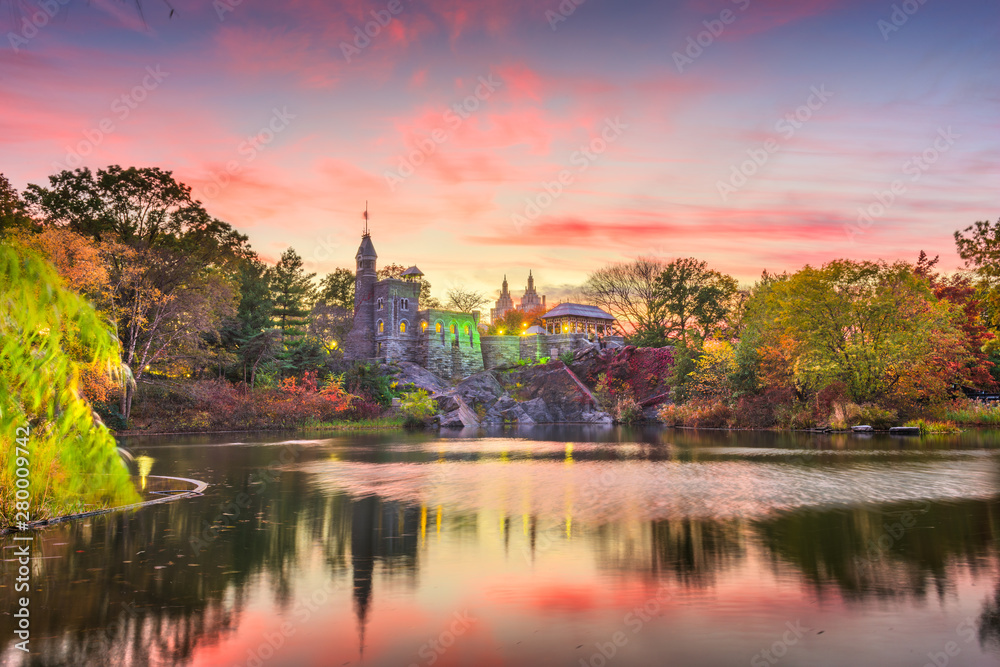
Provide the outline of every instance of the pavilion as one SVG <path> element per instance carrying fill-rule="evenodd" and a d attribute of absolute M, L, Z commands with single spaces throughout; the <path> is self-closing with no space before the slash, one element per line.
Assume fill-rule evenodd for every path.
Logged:
<path fill-rule="evenodd" d="M 571 303 L 561 303 L 542 315 L 545 331 L 550 334 L 569 333 L 582 333 L 595 334 L 601 336 L 614 335 L 615 318 L 602 309 L 596 306 Z"/>

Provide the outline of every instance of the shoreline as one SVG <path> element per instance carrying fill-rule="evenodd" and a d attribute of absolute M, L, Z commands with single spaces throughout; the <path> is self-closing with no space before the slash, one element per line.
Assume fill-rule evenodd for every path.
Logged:
<path fill-rule="evenodd" d="M 192 484 L 194 488 L 184 491 L 142 501 L 121 506 L 109 507 L 28 522 L 23 529 L 13 526 L 0 527 L 0 536 L 9 534 L 25 532 L 72 520 L 155 505 L 200 495 L 208 488 L 209 484 L 203 481 L 187 478 L 171 476 L 149 475 L 146 479 L 159 479 L 180 481 Z"/>

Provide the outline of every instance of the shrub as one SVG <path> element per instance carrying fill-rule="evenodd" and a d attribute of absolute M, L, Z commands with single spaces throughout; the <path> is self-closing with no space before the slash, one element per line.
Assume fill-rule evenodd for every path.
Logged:
<path fill-rule="evenodd" d="M 400 408 L 405 418 L 405 424 L 408 426 L 420 426 L 427 425 L 436 413 L 436 404 L 430 397 L 429 393 L 423 389 L 405 393 L 401 398 Z"/>
<path fill-rule="evenodd" d="M 359 363 L 348 368 L 343 375 L 343 385 L 347 391 L 360 397 L 366 401 L 377 403 L 384 408 L 389 407 L 396 394 L 392 387 L 392 377 L 384 372 L 378 364 L 370 363 Z"/>
<path fill-rule="evenodd" d="M 870 425 L 874 428 L 879 429 L 886 429 L 898 423 L 898 415 L 895 410 L 885 409 L 871 403 L 867 403 L 860 406 L 860 413 L 858 416 L 858 423 Z"/>
<path fill-rule="evenodd" d="M 571 350 L 563 352 L 559 355 L 559 359 L 566 364 L 571 364 L 574 360 L 574 352 Z"/>
<path fill-rule="evenodd" d="M 943 420 L 954 422 L 958 424 L 986 426 L 1000 426 L 1000 404 L 987 404 L 974 401 L 960 400 L 944 408 L 940 415 Z"/>
<path fill-rule="evenodd" d="M 906 421 L 904 425 L 910 427 L 918 427 L 921 434 L 940 433 L 956 433 L 962 431 L 954 422 L 944 422 L 919 419 Z"/>
<path fill-rule="evenodd" d="M 618 397 L 612 412 L 612 416 L 616 423 L 625 424 L 632 424 L 642 420 L 642 409 L 636 400 L 632 397 L 628 395 Z"/>
<path fill-rule="evenodd" d="M 683 426 L 709 428 L 722 428 L 727 426 L 732 415 L 730 408 L 722 401 L 702 400 L 680 405 L 674 404 L 666 405 L 660 408 L 658 415 L 665 425 L 672 426 Z"/>

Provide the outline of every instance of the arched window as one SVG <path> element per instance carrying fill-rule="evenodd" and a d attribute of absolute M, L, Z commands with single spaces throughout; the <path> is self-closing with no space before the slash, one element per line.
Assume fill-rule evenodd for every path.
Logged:
<path fill-rule="evenodd" d="M 465 325 L 464 329 L 464 333 L 465 335 L 469 335 L 470 331 L 470 329 L 469 325 Z"/>
<path fill-rule="evenodd" d="M 380 319 L 377 324 L 377 330 L 380 334 L 384 333 L 384 322 Z"/>
<path fill-rule="evenodd" d="M 428 322 L 426 321 L 422 321 L 421 324 L 421 328 L 422 332 L 425 332 L 427 330 L 428 326 Z"/>
<path fill-rule="evenodd" d="M 399 329 L 400 333 L 404 334 L 407 333 L 407 326 L 408 324 L 406 320 L 404 320 L 400 322 Z"/>
<path fill-rule="evenodd" d="M 401 300 L 401 309 L 404 310 L 408 310 L 408 307 L 409 303 L 408 299 L 405 298 Z"/>
<path fill-rule="evenodd" d="M 457 326 L 453 321 L 450 325 L 449 329 L 450 333 L 455 334 L 457 331 Z"/>
<path fill-rule="evenodd" d="M 383 310 L 384 308 L 384 299 L 382 298 L 378 298 L 377 301 L 377 309 L 379 310 Z"/>
<path fill-rule="evenodd" d="M 441 321 L 437 321 L 435 327 L 435 332 L 439 333 L 442 332 L 443 327 L 443 323 Z"/>

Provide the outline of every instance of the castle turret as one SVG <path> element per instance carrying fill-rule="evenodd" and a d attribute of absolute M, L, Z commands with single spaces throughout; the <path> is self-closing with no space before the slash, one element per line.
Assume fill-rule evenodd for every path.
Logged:
<path fill-rule="evenodd" d="M 344 351 L 346 359 L 369 359 L 375 357 L 374 324 L 374 287 L 377 280 L 376 260 L 377 255 L 366 227 L 356 257 L 356 277 L 353 326 L 346 340 Z"/>

